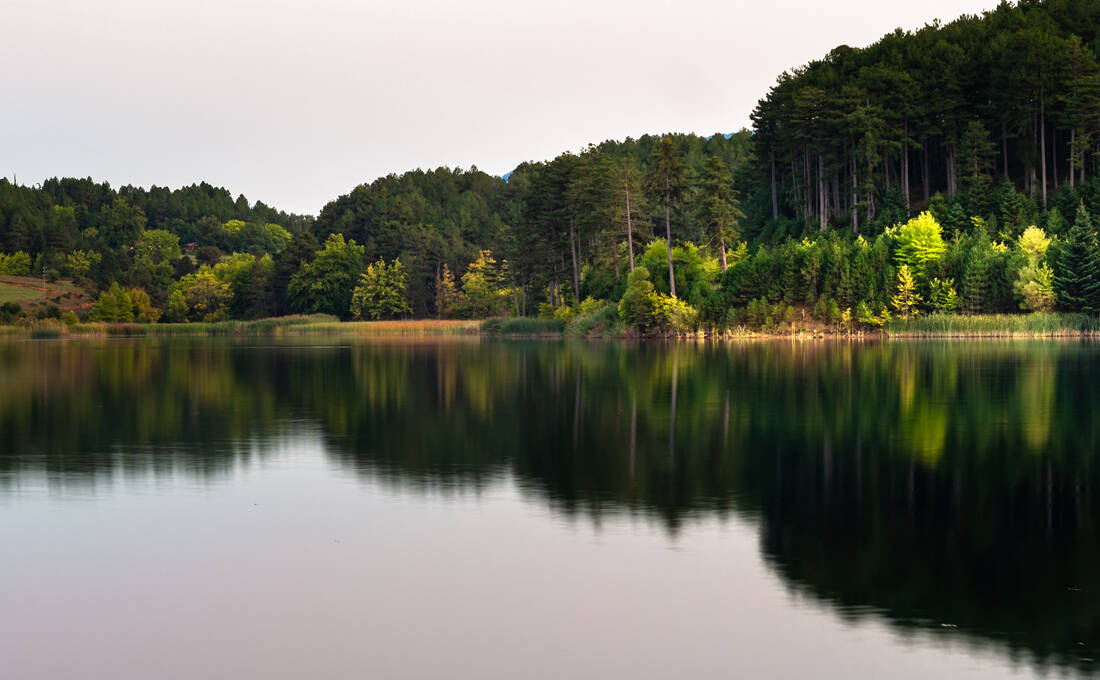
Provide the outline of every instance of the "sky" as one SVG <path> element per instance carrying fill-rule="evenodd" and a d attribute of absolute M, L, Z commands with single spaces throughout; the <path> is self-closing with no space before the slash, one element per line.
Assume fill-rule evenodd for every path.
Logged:
<path fill-rule="evenodd" d="M 898 27 L 912 31 L 931 21 L 994 8 L 995 0 L 926 0 L 920 3 L 873 0 L 675 0 L 392 0 L 386 1 L 182 0 L 0 0 L 0 175 L 30 185 L 52 176 L 92 177 L 112 184 L 175 187 L 205 181 L 289 212 L 316 214 L 326 202 L 382 175 L 419 168 L 474 166 L 500 176 L 526 160 L 545 160 L 593 142 L 661 132 L 729 133 L 750 125 L 749 113 L 782 71 L 821 57 L 836 45 L 864 46 Z"/>

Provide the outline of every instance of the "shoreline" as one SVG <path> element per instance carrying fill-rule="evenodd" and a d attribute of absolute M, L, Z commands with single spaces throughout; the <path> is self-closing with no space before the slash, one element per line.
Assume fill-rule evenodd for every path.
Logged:
<path fill-rule="evenodd" d="M 673 341 L 794 340 L 802 341 L 849 340 L 862 341 L 936 339 L 1083 339 L 1100 337 L 1100 321 L 1081 315 L 1034 314 L 1030 315 L 990 315 L 934 317 L 892 320 L 882 329 L 793 328 L 788 330 L 702 330 L 685 334 L 601 332 L 570 334 L 562 326 L 533 319 L 514 319 L 450 320 L 343 321 L 323 315 L 303 315 L 244 321 L 146 324 L 93 322 L 68 325 L 49 319 L 22 325 L 0 325 L 0 339 L 67 339 L 103 338 L 343 336 L 371 338 L 493 338 L 544 340 L 567 339 L 650 340 Z"/>

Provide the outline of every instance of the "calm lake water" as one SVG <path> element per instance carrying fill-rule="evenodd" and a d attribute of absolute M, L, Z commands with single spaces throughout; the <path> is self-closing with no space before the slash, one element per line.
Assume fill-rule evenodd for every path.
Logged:
<path fill-rule="evenodd" d="M 176 340 L 7 341 L 0 344 L 0 646 L 4 678 L 873 678 L 1080 676 L 1100 673 L 1100 444 L 1100 345 L 1074 342 L 768 343 L 699 346 L 466 341 Z"/>

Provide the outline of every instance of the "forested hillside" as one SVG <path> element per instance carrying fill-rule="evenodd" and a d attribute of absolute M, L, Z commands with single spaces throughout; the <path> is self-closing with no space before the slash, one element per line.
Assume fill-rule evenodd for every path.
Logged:
<path fill-rule="evenodd" d="M 1100 214 L 1100 42 L 1100 0 L 1027 0 L 910 33 L 896 30 L 867 48 L 837 47 L 822 59 L 780 76 L 752 114 L 754 130 L 707 136 L 672 134 L 605 142 L 543 162 L 523 162 L 503 179 L 474 169 L 417 170 L 363 184 L 324 206 L 316 219 L 286 214 L 203 184 L 177 190 L 113 188 L 89 180 L 55 179 L 33 189 L 0 180 L 0 275 L 67 277 L 101 297 L 87 316 L 108 321 L 192 321 L 322 312 L 345 318 L 543 316 L 597 330 L 624 324 L 643 333 L 738 328 L 790 330 L 810 319 L 825 327 L 882 326 L 894 316 L 1062 311 L 1100 314 L 1100 248 L 1091 215 Z M 0 316 L 19 317 L 19 306 L 8 306 Z"/>
<path fill-rule="evenodd" d="M 894 31 L 864 50 L 840 45 L 820 60 L 783 75 L 753 113 L 755 154 L 747 187 L 754 234 L 800 233 L 804 226 L 842 227 L 857 233 L 875 233 L 928 205 L 951 215 L 951 227 L 965 227 L 967 215 L 996 216 L 1004 222 L 1043 218 L 1035 213 L 1055 205 L 1070 214 L 1082 196 L 1096 209 L 1095 163 L 1100 143 L 1100 69 L 1097 62 L 1100 3 L 1088 0 L 1024 0 L 1016 4 L 1004 3 L 983 16 L 965 16 L 943 26 L 935 22 L 913 33 Z M 1011 196 L 1013 187 L 1025 197 Z"/>

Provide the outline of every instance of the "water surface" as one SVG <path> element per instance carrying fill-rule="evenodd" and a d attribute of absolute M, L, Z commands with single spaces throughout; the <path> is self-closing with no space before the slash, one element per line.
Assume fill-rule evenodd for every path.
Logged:
<path fill-rule="evenodd" d="M 1100 669 L 1100 473 L 1095 460 L 1100 434 L 1092 419 L 1100 346 L 1080 342 L 764 343 L 701 346 L 509 342 L 346 342 L 330 340 L 239 341 L 198 339 L 5 342 L 0 347 L 0 639 L 6 678 L 374 677 L 378 678 L 977 677 L 1092 675 Z"/>

